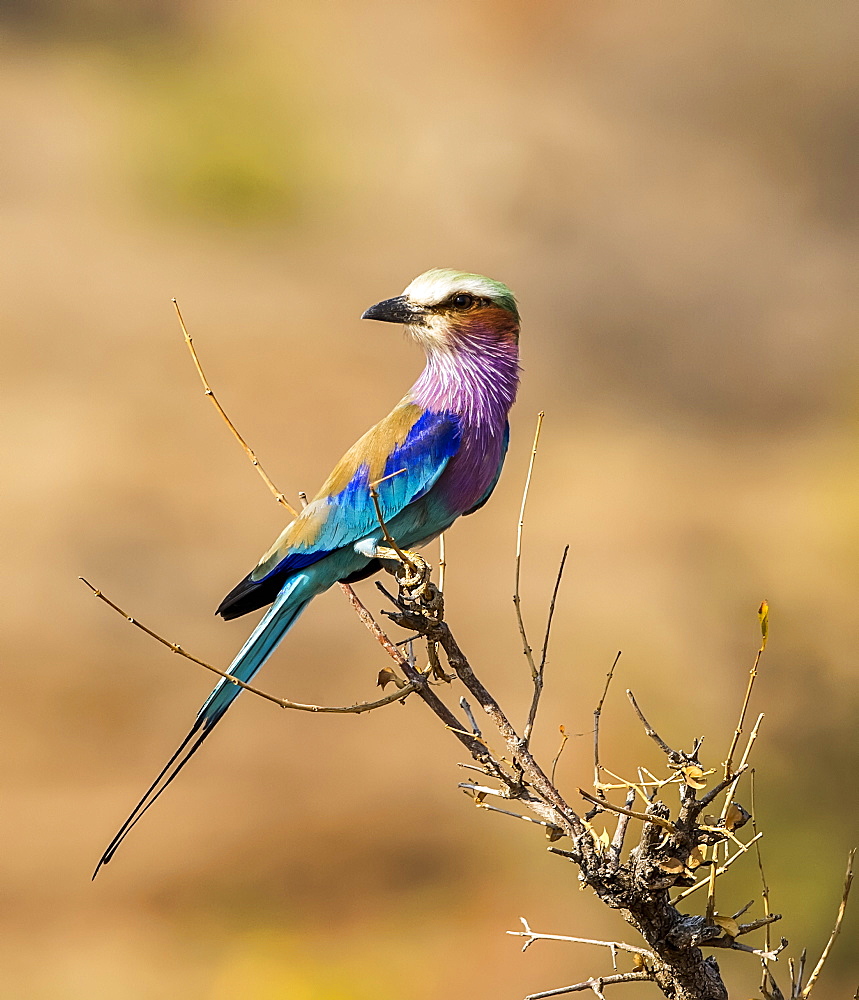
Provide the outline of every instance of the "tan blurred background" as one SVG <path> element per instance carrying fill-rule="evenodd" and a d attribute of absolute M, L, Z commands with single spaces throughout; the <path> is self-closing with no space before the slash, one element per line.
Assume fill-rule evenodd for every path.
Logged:
<path fill-rule="evenodd" d="M 758 747 L 758 811 L 773 907 L 789 916 L 777 930 L 817 957 L 834 919 L 848 846 L 857 842 L 857 646 L 859 642 L 859 350 L 855 331 L 857 12 L 854 2 L 428 2 L 253 3 L 8 0 L 0 16 L 0 222 L 2 226 L 3 602 L 2 618 L 4 786 L 0 996 L 26 999 L 359 1000 L 519 997 L 609 970 L 606 954 L 548 942 L 523 955 L 505 932 L 523 915 L 544 932 L 630 937 L 527 825 L 475 811 L 458 790 L 460 749 L 417 702 L 356 718 L 287 716 L 247 695 L 94 884 L 88 878 L 105 844 L 191 722 L 211 679 L 121 622 L 76 580 L 82 573 L 149 625 L 224 666 L 253 623 L 216 621 L 211 611 L 279 532 L 283 517 L 200 392 L 169 302 L 177 295 L 218 395 L 283 490 L 314 490 L 345 447 L 402 395 L 422 363 L 396 329 L 360 322 L 361 311 L 432 265 L 478 270 L 510 283 L 522 302 L 524 378 L 507 469 L 492 504 L 449 535 L 449 619 L 487 681 L 521 721 L 529 690 L 510 600 L 518 503 L 537 409 L 548 411 L 526 531 L 523 589 L 527 620 L 537 641 L 562 545 L 571 544 L 536 748 L 550 760 L 561 723 L 573 734 L 558 771 L 568 795 L 590 778 L 590 717 L 616 649 L 624 653 L 604 714 L 604 761 L 615 768 L 662 764 L 633 721 L 621 691 L 629 685 L 666 739 L 687 745 L 701 734 L 710 765 L 724 758 L 758 639 L 757 604 L 771 601 L 771 636 L 751 710 L 767 712 Z M 370 696 L 383 658 L 336 592 L 316 602 L 260 679 L 269 690 L 296 699 L 340 704 Z M 819 1000 L 852 995 L 858 980 L 859 898 L 818 990 Z M 719 960 L 737 997 L 757 995 L 756 961 L 724 953 Z M 724 882 L 723 910 L 738 909 L 759 890 L 751 861 Z"/>

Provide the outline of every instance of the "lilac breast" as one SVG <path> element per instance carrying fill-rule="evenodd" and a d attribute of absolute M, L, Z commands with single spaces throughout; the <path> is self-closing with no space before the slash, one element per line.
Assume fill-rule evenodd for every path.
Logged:
<path fill-rule="evenodd" d="M 507 415 L 515 399 L 519 378 L 518 349 L 515 340 L 473 331 L 467 336 L 460 336 L 450 350 L 434 351 L 429 354 L 426 367 L 410 394 L 417 404 L 436 412 L 445 411 L 456 415 L 460 422 L 461 444 L 432 491 L 456 517 L 482 501 L 497 479 L 506 446 Z"/>
<path fill-rule="evenodd" d="M 493 426 L 484 423 L 476 426 L 463 426 L 461 430 L 461 443 L 458 452 L 450 461 L 435 487 L 436 495 L 443 501 L 450 512 L 459 515 L 480 503 L 497 479 L 505 448 L 506 416 L 502 424 Z"/>

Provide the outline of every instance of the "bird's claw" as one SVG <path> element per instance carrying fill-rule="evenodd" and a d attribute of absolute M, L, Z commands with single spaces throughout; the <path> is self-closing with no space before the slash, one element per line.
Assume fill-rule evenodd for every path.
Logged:
<path fill-rule="evenodd" d="M 443 597 L 431 580 L 432 567 L 422 556 L 411 550 L 399 550 L 380 546 L 376 551 L 376 557 L 395 563 L 391 570 L 399 585 L 401 600 L 408 605 L 416 605 L 421 614 L 428 614 L 437 620 L 441 620 L 443 613 Z"/>

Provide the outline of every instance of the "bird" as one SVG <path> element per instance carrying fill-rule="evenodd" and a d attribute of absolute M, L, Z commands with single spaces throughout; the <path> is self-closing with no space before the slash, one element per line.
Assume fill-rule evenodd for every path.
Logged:
<path fill-rule="evenodd" d="M 421 375 L 390 413 L 368 431 L 345 453 L 317 494 L 292 520 L 247 576 L 224 598 L 216 612 L 228 621 L 269 606 L 225 673 L 249 684 L 312 600 L 337 583 L 355 583 L 385 568 L 394 554 L 387 545 L 384 528 L 406 555 L 434 540 L 460 517 L 475 512 L 487 502 L 500 477 L 509 442 L 508 414 L 516 398 L 520 375 L 519 352 L 520 318 L 516 299 L 505 284 L 477 274 L 437 267 L 417 276 L 400 295 L 377 302 L 361 318 L 403 325 L 407 335 L 424 349 L 426 360 Z M 118 831 L 99 860 L 92 878 L 111 860 L 126 836 L 202 745 L 243 689 L 222 677 L 200 709 L 190 731 Z"/>

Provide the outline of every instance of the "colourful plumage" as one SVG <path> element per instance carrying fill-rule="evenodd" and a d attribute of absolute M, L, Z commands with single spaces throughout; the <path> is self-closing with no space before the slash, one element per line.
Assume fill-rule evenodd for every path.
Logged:
<path fill-rule="evenodd" d="M 428 359 L 421 375 L 403 399 L 343 456 L 316 496 L 287 527 L 247 577 L 224 599 L 217 612 L 228 620 L 271 604 L 227 671 L 246 683 L 254 676 L 313 598 L 339 581 L 364 579 L 382 567 L 377 553 L 384 536 L 368 487 L 376 483 L 382 514 L 392 536 L 404 550 L 422 546 L 448 528 L 459 516 L 471 513 L 487 502 L 500 474 L 508 444 L 507 415 L 517 392 L 519 317 L 515 299 L 505 285 L 479 275 L 435 268 L 416 278 L 400 296 L 380 302 L 366 311 L 363 318 L 404 324 L 408 333 L 424 347 Z M 202 706 L 189 733 L 106 849 L 93 876 L 110 860 L 126 835 L 193 755 L 242 689 L 222 679 Z"/>

